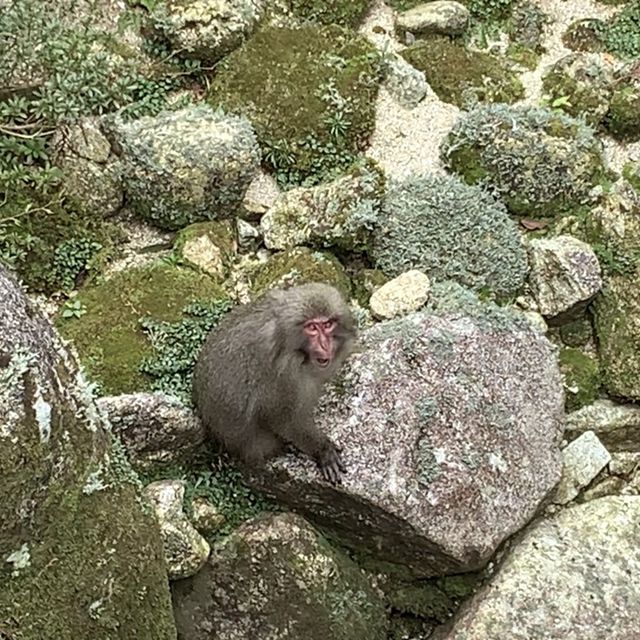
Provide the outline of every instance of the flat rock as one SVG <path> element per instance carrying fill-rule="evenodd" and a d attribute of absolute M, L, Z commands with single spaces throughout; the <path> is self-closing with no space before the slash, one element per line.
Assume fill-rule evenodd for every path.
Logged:
<path fill-rule="evenodd" d="M 460 35 L 466 30 L 469 19 L 469 11 L 463 4 L 449 0 L 437 0 L 421 4 L 398 15 L 396 25 L 397 29 L 417 34 L 436 33 L 448 35 Z"/>
<path fill-rule="evenodd" d="M 464 606 L 449 629 L 436 634 L 432 640 L 601 640 L 633 640 L 638 637 L 638 620 L 640 616 L 640 547 L 637 543 L 640 532 L 640 497 L 606 497 L 563 510 L 553 518 L 542 520 L 530 529 L 518 545 L 508 554 L 495 577 Z"/>
<path fill-rule="evenodd" d="M 369 303 L 373 315 L 380 319 L 388 319 L 417 310 L 425 304 L 428 298 L 431 285 L 427 275 L 418 270 L 410 270 L 384 284 L 372 294 Z"/>

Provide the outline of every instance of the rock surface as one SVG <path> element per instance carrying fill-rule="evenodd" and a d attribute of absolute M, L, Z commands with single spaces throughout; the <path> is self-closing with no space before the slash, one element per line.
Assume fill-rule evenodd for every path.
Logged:
<path fill-rule="evenodd" d="M 396 23 L 397 28 L 401 31 L 408 31 L 415 34 L 422 34 L 437 33 L 447 35 L 461 35 L 467 27 L 469 19 L 469 11 L 464 4 L 450 0 L 434 0 L 417 6 L 399 14 Z"/>
<path fill-rule="evenodd" d="M 428 299 L 430 288 L 429 278 L 419 270 L 411 270 L 384 284 L 372 294 L 369 303 L 372 314 L 379 319 L 389 319 L 415 311 L 424 305 Z"/>
<path fill-rule="evenodd" d="M 531 528 L 504 561 L 494 579 L 464 606 L 449 631 L 437 633 L 432 640 L 602 640 L 631 640 L 637 636 L 637 621 L 640 615 L 640 547 L 636 544 L 640 531 L 640 497 L 612 497 L 597 500 L 563 510 L 555 517 L 543 520 Z"/>
<path fill-rule="evenodd" d="M 185 482 L 176 480 L 163 480 L 152 483 L 145 487 L 144 494 L 154 510 L 162 534 L 169 579 L 176 580 L 190 577 L 196 574 L 204 564 L 209 556 L 210 548 L 207 542 L 190 523 L 183 510 Z"/>
<path fill-rule="evenodd" d="M 530 240 L 529 254 L 531 266 L 529 281 L 532 291 L 542 315 L 550 319 L 569 312 L 576 307 L 582 307 L 598 293 L 602 286 L 601 269 L 597 258 L 592 248 L 586 243 L 571 236 L 563 235 L 555 237 Z"/>
<path fill-rule="evenodd" d="M 140 393 L 101 397 L 97 402 L 99 408 L 108 418 L 114 432 L 122 441 L 130 460 L 137 468 L 146 469 L 158 464 L 178 463 L 188 461 L 201 449 L 206 437 L 205 430 L 191 409 L 187 408 L 176 398 L 160 393 Z"/>
<path fill-rule="evenodd" d="M 397 54 L 393 54 L 387 63 L 386 70 L 385 86 L 388 92 L 404 107 L 410 109 L 416 107 L 425 97 L 429 91 L 429 87 L 425 77 L 424 72 L 418 70 Z"/>
<path fill-rule="evenodd" d="M 347 471 L 339 488 L 322 482 L 315 464 L 304 457 L 291 455 L 277 459 L 261 474 L 254 474 L 250 481 L 261 490 L 291 506 L 350 545 L 383 559 L 407 565 L 418 575 L 434 575 L 478 569 L 486 563 L 500 543 L 526 523 L 559 481 L 561 471 L 560 438 L 564 415 L 560 375 L 553 346 L 522 317 L 479 302 L 456 287 L 438 289 L 427 311 L 376 325 L 362 333 L 362 350 L 351 358 L 341 380 L 326 395 L 318 415 L 319 425 L 342 449 Z"/>
<path fill-rule="evenodd" d="M 52 638 L 59 640 L 105 640 L 116 636 L 146 640 L 173 640 L 175 636 L 160 535 L 154 519 L 141 508 L 136 479 L 119 444 L 112 440 L 76 362 L 63 345 L 53 327 L 31 303 L 11 276 L 0 266 L 0 480 L 0 553 L 3 585 L 0 591 L 0 628 L 6 637 L 31 639 Z"/>
<path fill-rule="evenodd" d="M 337 638 L 344 640 L 386 640 L 387 620 L 381 595 L 374 590 L 361 570 L 346 556 L 328 545 L 311 526 L 298 516 L 291 513 L 264 517 L 247 522 L 214 547 L 204 568 L 193 578 L 174 583 L 172 587 L 175 616 L 180 638 L 184 640 L 210 640 L 217 637 L 226 640 L 247 640 L 251 638 L 296 638 L 314 640 Z"/>

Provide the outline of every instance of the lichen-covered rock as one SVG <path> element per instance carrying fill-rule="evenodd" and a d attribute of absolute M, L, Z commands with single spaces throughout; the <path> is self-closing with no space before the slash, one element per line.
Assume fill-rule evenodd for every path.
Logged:
<path fill-rule="evenodd" d="M 132 207 L 140 217 L 164 229 L 175 230 L 194 222 L 232 216 L 236 212 L 259 165 L 260 155 L 253 129 L 245 119 L 216 112 L 203 104 L 173 112 L 167 112 L 154 117 L 147 116 L 130 122 L 119 122 L 113 126 L 123 154 L 125 191 Z"/>
<path fill-rule="evenodd" d="M 109 420 L 113 432 L 118 436 L 127 452 L 127 456 L 136 469 L 149 469 L 159 465 L 186 462 L 193 458 L 201 449 L 206 437 L 204 428 L 191 409 L 186 407 L 176 398 L 160 393 L 137 393 L 103 397 L 97 400 L 98 407 Z"/>
<path fill-rule="evenodd" d="M 547 25 L 552 21 L 536 1 L 520 0 L 514 5 L 506 22 L 505 29 L 510 39 L 510 44 L 508 55 L 524 63 L 528 60 L 532 61 L 537 67 L 538 58 L 545 50 L 543 44 Z"/>
<path fill-rule="evenodd" d="M 382 598 L 355 563 L 342 553 L 328 545 L 314 529 L 300 517 L 292 514 L 281 514 L 255 519 L 241 526 L 228 537 L 213 547 L 210 558 L 202 570 L 193 578 L 172 584 L 174 611 L 180 639 L 191 640 L 209 640 L 214 637 L 229 640 L 246 640 L 250 638 L 298 638 L 308 640 L 335 638 L 342 640 L 387 640 L 387 620 Z"/>
<path fill-rule="evenodd" d="M 640 497 L 612 497 L 597 500 L 562 510 L 554 517 L 542 520 L 532 527 L 502 563 L 496 576 L 464 606 L 450 629 L 436 634 L 433 640 L 530 640 L 537 638 L 548 640 L 600 640 L 605 637 L 617 640 L 630 640 L 637 635 L 637 621 L 640 614 L 640 548 L 636 542 L 640 533 Z"/>
<path fill-rule="evenodd" d="M 229 221 L 214 221 L 208 222 L 196 223 L 185 228 L 177 235 L 174 245 L 174 251 L 176 255 L 187 263 L 194 266 L 221 282 L 228 276 L 237 251 L 237 241 L 234 225 Z"/>
<path fill-rule="evenodd" d="M 566 420 L 566 429 L 567 437 L 572 438 L 588 430 L 592 430 L 610 451 L 640 451 L 640 407 L 632 404 L 624 405 L 617 404 L 609 400 L 602 399 L 569 414 Z"/>
<path fill-rule="evenodd" d="M 602 145 L 586 125 L 567 116 L 546 109 L 500 105 L 481 106 L 462 116 L 441 147 L 442 157 L 449 167 L 470 184 L 483 183 L 498 191 L 511 211 L 517 215 L 538 216 L 553 216 L 563 211 L 572 210 L 593 200 L 592 190 L 604 176 Z"/>
<path fill-rule="evenodd" d="M 122 172 L 122 163 L 111 151 L 110 143 L 101 131 L 98 122 L 93 119 L 86 119 L 67 130 L 59 132 L 53 143 L 56 149 L 56 163 L 62 171 L 65 195 L 77 211 L 96 217 L 108 217 L 117 213 L 122 206 L 124 196 Z"/>
<path fill-rule="evenodd" d="M 578 117 L 583 116 L 590 125 L 598 125 L 608 112 L 611 98 L 613 93 L 613 72 L 612 65 L 596 54 L 584 53 L 572 53 L 558 60 L 550 69 L 543 79 L 543 90 L 547 93 L 552 104 L 558 100 L 560 108 L 571 116 Z"/>
<path fill-rule="evenodd" d="M 163 263 L 152 264 L 114 274 L 109 280 L 98 282 L 81 290 L 76 299 L 80 307 L 87 311 L 80 317 L 65 318 L 61 313 L 55 321 L 62 334 L 72 341 L 90 378 L 100 384 L 102 394 L 110 395 L 150 390 L 150 380 L 139 370 L 143 360 L 152 354 L 151 344 L 145 335 L 140 321 L 146 317 L 161 321 L 175 321 L 182 317 L 182 311 L 191 303 L 225 298 L 225 294 L 210 277 L 187 268 L 174 267 Z"/>
<path fill-rule="evenodd" d="M 320 248 L 333 246 L 351 251 L 365 251 L 370 247 L 373 230 L 378 220 L 380 205 L 384 192 L 384 175 L 371 159 L 351 169 L 348 173 L 332 182 L 309 188 L 301 187 L 284 192 L 261 220 L 261 229 L 266 246 L 271 249 L 286 249 L 301 245 L 310 245 Z"/>
<path fill-rule="evenodd" d="M 396 27 L 402 32 L 410 32 L 414 34 L 428 34 L 461 35 L 467 27 L 469 20 L 469 11 L 465 5 L 453 0 L 435 0 L 430 2 L 426 2 L 401 13 L 397 16 Z"/>
<path fill-rule="evenodd" d="M 373 255 L 375 265 L 389 276 L 396 276 L 410 269 L 418 269 L 425 272 L 432 280 L 454 280 L 465 286 L 478 290 L 487 289 L 501 295 L 515 293 L 523 284 L 527 270 L 526 253 L 516 226 L 501 203 L 477 187 L 469 186 L 450 176 L 423 175 L 391 183 L 383 203 L 381 221 L 375 231 Z"/>
<path fill-rule="evenodd" d="M 144 496 L 151 506 L 158 521 L 163 541 L 169 579 L 176 580 L 187 578 L 196 574 L 202 567 L 209 556 L 210 548 L 207 542 L 190 523 L 183 510 L 185 487 L 184 481 L 174 480 L 160 480 L 147 485 L 144 490 Z"/>
<path fill-rule="evenodd" d="M 567 315 L 574 311 L 582 309 L 602 289 L 602 277 L 598 259 L 590 245 L 572 236 L 562 235 L 557 237 L 532 239 L 529 244 L 529 256 L 531 267 L 529 275 L 529 284 L 542 316 L 552 319 L 558 316 Z"/>
<path fill-rule="evenodd" d="M 119 445 L 111 437 L 94 404 L 93 396 L 75 361 L 45 317 L 30 302 L 7 271 L 0 267 L 0 468 L 0 557 L 2 561 L 2 588 L 0 592 L 0 625 L 6 637 L 66 640 L 108 640 L 117 636 L 145 640 L 175 640 L 160 534 L 151 515 L 141 507 L 137 481 Z"/>
<path fill-rule="evenodd" d="M 369 303 L 372 314 L 379 319 L 389 319 L 418 310 L 427 302 L 431 286 L 428 276 L 418 270 L 410 270 L 384 284 L 371 295 Z"/>
<path fill-rule="evenodd" d="M 562 36 L 562 42 L 566 47 L 575 51 L 590 52 L 601 52 L 605 50 L 605 45 L 603 41 L 602 35 L 605 24 L 601 19 L 587 18 L 578 20 L 570 24 Z"/>
<path fill-rule="evenodd" d="M 254 297 L 271 288 L 294 286 L 311 282 L 325 282 L 334 286 L 348 299 L 351 293 L 351 283 L 345 269 L 337 259 L 331 254 L 311 250 L 304 247 L 298 247 L 272 255 L 264 264 L 258 267 L 251 275 L 251 290 Z"/>
<path fill-rule="evenodd" d="M 346 169 L 366 147 L 374 126 L 375 105 L 382 68 L 375 47 L 363 37 L 333 25 L 324 27 L 306 25 L 300 28 L 267 27 L 260 30 L 239 49 L 227 57 L 217 68 L 208 97 L 211 104 L 245 115 L 254 127 L 263 151 L 262 161 L 275 172 L 280 182 L 306 186 L 320 182 L 333 172 Z"/>
<path fill-rule="evenodd" d="M 201 497 L 197 497 L 193 499 L 191 504 L 192 512 L 191 520 L 195 528 L 202 533 L 208 535 L 218 530 L 225 523 L 225 516 L 219 511 L 217 507 L 210 502 L 205 498 Z"/>
<path fill-rule="evenodd" d="M 560 479 L 561 461 L 559 446 L 564 418 L 562 386 L 553 345 L 520 316 L 491 304 L 480 303 L 472 294 L 452 285 L 435 287 L 427 311 L 378 324 L 361 332 L 362 349 L 351 357 L 340 380 L 324 397 L 318 416 L 318 426 L 342 447 L 347 471 L 337 489 L 322 481 L 314 461 L 293 454 L 276 459 L 262 472 L 252 474 L 251 483 L 298 511 L 349 545 L 383 560 L 406 565 L 419 576 L 465 572 L 483 567 L 501 543 L 528 522 Z"/>
<path fill-rule="evenodd" d="M 385 88 L 404 108 L 414 108 L 424 99 L 429 90 L 429 86 L 426 80 L 424 72 L 418 70 L 397 54 L 393 53 L 386 62 L 385 73 Z"/>
<path fill-rule="evenodd" d="M 616 138 L 629 142 L 640 140 L 640 80 L 637 75 L 640 68 L 637 64 L 625 73 L 620 74 L 616 81 L 607 116 L 604 123 L 608 131 Z"/>
<path fill-rule="evenodd" d="M 256 29 L 264 15 L 267 4 L 266 0 L 165 0 L 156 4 L 151 14 L 152 24 L 157 33 L 166 39 L 179 55 L 200 60 L 208 64 L 214 63 L 241 45 L 246 38 Z"/>
<path fill-rule="evenodd" d="M 423 72 L 429 85 L 440 99 L 466 109 L 478 102 L 502 102 L 511 103 L 523 97 L 524 88 L 515 72 L 510 69 L 503 60 L 487 53 L 476 51 L 472 51 L 448 38 L 440 36 L 418 41 L 413 45 L 403 50 L 401 54 L 413 67 Z"/>
<path fill-rule="evenodd" d="M 597 359 L 576 348 L 565 348 L 560 351 L 559 357 L 560 367 L 564 377 L 564 383 L 567 411 L 573 411 L 592 403 L 597 397 L 601 382 L 599 364 Z"/>
<path fill-rule="evenodd" d="M 591 482 L 606 466 L 611 461 L 611 456 L 593 431 L 586 431 L 563 449 L 563 471 L 561 480 L 553 500 L 559 504 L 566 504 L 575 498 L 584 487 L 588 486 Z"/>

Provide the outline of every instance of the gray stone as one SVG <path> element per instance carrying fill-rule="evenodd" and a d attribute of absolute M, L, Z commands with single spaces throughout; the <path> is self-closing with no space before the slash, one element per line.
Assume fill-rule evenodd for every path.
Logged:
<path fill-rule="evenodd" d="M 372 294 L 369 303 L 372 314 L 379 319 L 389 319 L 415 311 L 421 308 L 428 299 L 431 286 L 429 279 L 425 274 L 417 270 L 410 270 L 384 284 Z"/>
<path fill-rule="evenodd" d="M 436 0 L 422 4 L 398 14 L 396 25 L 399 31 L 421 34 L 436 33 L 448 35 L 460 35 L 466 30 L 469 20 L 469 11 L 463 4 L 450 0 Z"/>
<path fill-rule="evenodd" d="M 213 548 L 209 560 L 197 576 L 172 584 L 174 609 L 179 638 L 191 640 L 209 640 L 216 638 L 231 640 L 294 638 L 309 640 L 324 640 L 338 637 L 342 640 L 387 640 L 387 622 L 384 602 L 380 593 L 373 589 L 366 576 L 346 555 L 328 545 L 314 529 L 300 517 L 292 514 L 281 514 L 255 519 L 244 524 Z"/>
<path fill-rule="evenodd" d="M 389 93 L 405 108 L 414 108 L 423 100 L 429 91 L 429 87 L 424 72 L 420 71 L 414 67 L 403 58 L 396 54 L 391 54 L 386 65 L 386 71 L 385 86 Z"/>
<path fill-rule="evenodd" d="M 554 498 L 555 503 L 566 504 L 575 498 L 583 488 L 589 485 L 611 460 L 611 456 L 593 431 L 586 431 L 563 449 L 563 470 L 562 477 Z"/>
<path fill-rule="evenodd" d="M 185 482 L 177 480 L 162 480 L 149 484 L 144 491 L 145 497 L 152 507 L 159 523 L 163 541 L 169 579 L 174 580 L 182 579 L 195 575 L 205 563 L 209 555 L 210 548 L 207 542 L 190 523 L 183 510 Z"/>
<path fill-rule="evenodd" d="M 160 393 L 142 393 L 102 397 L 97 402 L 99 409 L 108 417 L 113 431 L 121 440 L 132 463 L 139 469 L 148 469 L 159 464 L 179 463 L 188 461 L 200 451 L 205 439 L 205 430 L 191 409 L 184 406 L 177 398 Z"/>
<path fill-rule="evenodd" d="M 610 451 L 640 451 L 640 406 L 631 404 L 625 405 L 617 404 L 609 400 L 598 400 L 592 404 L 569 414 L 566 419 L 566 431 L 569 438 L 573 437 L 588 430 L 592 430 Z"/>
<path fill-rule="evenodd" d="M 300 455 L 283 456 L 249 479 L 255 486 L 307 516 L 349 545 L 386 560 L 406 565 L 419 576 L 464 572 L 482 567 L 504 540 L 527 523 L 561 478 L 560 438 L 564 419 L 561 379 L 553 345 L 521 317 L 490 304 L 482 304 L 459 288 L 438 286 L 434 290 L 426 311 L 381 323 L 361 332 L 362 349 L 351 357 L 340 380 L 325 395 L 318 413 L 318 426 L 343 448 L 347 472 L 338 488 L 323 483 L 314 462 Z"/>
<path fill-rule="evenodd" d="M 562 510 L 556 516 L 541 521 L 531 528 L 504 560 L 494 578 L 469 601 L 462 608 L 451 627 L 436 634 L 432 640 L 599 640 L 632 640 L 637 637 L 640 614 L 640 547 L 637 543 L 640 535 L 640 497 L 607 497 Z"/>
<path fill-rule="evenodd" d="M 582 307 L 598 293 L 602 286 L 601 270 L 597 257 L 589 245 L 571 236 L 563 235 L 558 237 L 534 239 L 530 241 L 529 255 L 531 267 L 529 282 L 540 312 L 548 319 L 568 313 L 576 307 Z"/>

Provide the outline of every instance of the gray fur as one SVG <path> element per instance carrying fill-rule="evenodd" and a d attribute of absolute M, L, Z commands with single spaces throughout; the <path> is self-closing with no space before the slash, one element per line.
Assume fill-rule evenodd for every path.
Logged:
<path fill-rule="evenodd" d="M 326 478 L 335 482 L 344 468 L 336 448 L 314 425 L 313 412 L 321 393 L 323 384 L 334 375 L 350 352 L 355 339 L 354 321 L 348 307 L 338 291 L 329 285 L 315 283 L 284 289 L 273 289 L 251 304 L 238 307 L 228 314 L 207 338 L 198 359 L 194 374 L 193 397 L 202 421 L 211 436 L 222 443 L 229 452 L 252 466 L 258 466 L 282 451 L 284 444 L 289 443 L 317 460 Z M 305 343 L 302 331 L 304 320 L 324 315 L 338 318 L 338 330 L 334 333 L 339 345 L 334 362 L 324 371 L 308 359 L 302 349 Z"/>

